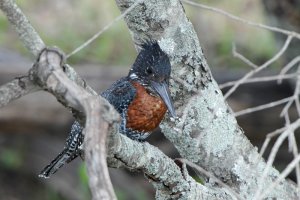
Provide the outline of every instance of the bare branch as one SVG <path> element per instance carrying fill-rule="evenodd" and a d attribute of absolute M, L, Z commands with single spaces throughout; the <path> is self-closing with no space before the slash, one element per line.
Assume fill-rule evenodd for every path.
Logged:
<path fill-rule="evenodd" d="M 0 108 L 6 105 L 10 102 L 25 95 L 36 91 L 39 90 L 39 87 L 38 87 L 31 82 L 28 77 L 29 76 L 23 76 L 25 77 L 20 77 L 16 78 L 10 82 L 0 86 Z"/>
<path fill-rule="evenodd" d="M 73 55 L 77 53 L 81 50 L 86 47 L 101 35 L 106 31 L 113 25 L 118 21 L 120 20 L 141 2 L 143 0 L 138 0 L 130 7 L 124 12 L 119 16 L 116 18 L 95 34 L 89 39 L 84 43 L 78 47 L 70 53 L 67 55 L 67 59 L 68 58 Z"/>
<path fill-rule="evenodd" d="M 8 20 L 12 26 L 18 34 L 20 39 L 24 45 L 33 55 L 37 56 L 39 53 L 45 46 L 43 42 L 35 30 L 30 24 L 28 20 L 19 7 L 16 5 L 14 0 L 0 0 L 0 8 L 6 16 Z M 29 78 L 25 76 L 21 78 L 16 78 L 16 79 L 8 83 L 1 86 L 0 89 L 1 98 L 0 99 L 0 108 L 6 105 L 10 102 L 27 94 L 36 91 L 40 89 L 28 79 Z"/>
<path fill-rule="evenodd" d="M 283 128 L 278 129 L 270 133 L 268 133 L 264 142 L 260 151 L 260 157 L 262 157 L 272 137 L 274 137 L 280 134 L 287 129 L 285 128 L 287 127 L 283 127 Z"/>
<path fill-rule="evenodd" d="M 285 43 L 278 53 L 275 55 L 270 59 L 262 65 L 255 69 L 249 72 L 243 77 L 238 81 L 236 83 L 224 96 L 225 99 L 229 97 L 243 82 L 255 74 L 264 69 L 274 62 L 285 52 L 289 45 L 293 37 L 289 35 L 287 38 Z"/>
<path fill-rule="evenodd" d="M 263 190 L 261 189 L 264 187 L 265 179 L 270 170 L 280 146 L 282 145 L 283 141 L 287 138 L 290 133 L 295 131 L 300 125 L 300 119 L 298 119 L 298 120 L 291 124 L 278 138 L 273 146 L 270 154 L 265 168 L 261 177 L 259 178 L 258 183 L 258 188 L 255 194 L 254 199 L 258 199 L 260 196 Z"/>
<path fill-rule="evenodd" d="M 106 148 L 107 134 L 116 131 L 111 129 L 110 124 L 118 122 L 119 115 L 109 107 L 105 107 L 103 104 L 99 104 L 99 100 L 94 97 L 90 98 L 85 101 L 85 107 L 87 110 L 87 120 L 85 126 L 85 157 L 88 171 L 90 187 L 92 191 L 93 197 L 94 200 L 100 200 L 104 199 L 111 200 L 116 199 L 111 182 L 107 166 L 106 155 Z M 102 116 L 108 115 L 106 114 L 108 113 L 113 116 L 109 116 L 110 119 L 104 119 Z"/>
<path fill-rule="evenodd" d="M 258 153 L 244 136 L 216 84 L 212 77 L 208 66 L 201 50 L 198 40 L 191 24 L 186 17 L 179 1 L 158 1 L 150 2 L 146 1 L 134 8 L 135 0 L 116 0 L 122 12 L 133 6 L 132 10 L 126 15 L 125 19 L 132 33 L 136 43 L 142 43 L 144 39 L 153 39 L 158 40 L 161 47 L 170 56 L 173 66 L 172 76 L 185 81 L 184 87 L 173 81 L 171 91 L 176 101 L 176 105 L 181 106 L 188 104 L 184 114 L 185 119 L 180 125 L 182 132 L 178 132 L 177 124 L 169 122 L 163 124 L 162 129 L 167 137 L 173 142 L 182 156 L 201 166 L 218 178 L 229 184 L 237 193 L 246 198 L 251 197 L 258 187 L 260 191 L 265 188 L 258 179 L 263 176 L 266 186 L 272 181 L 274 177 L 278 177 L 278 172 L 270 166 L 273 158 L 269 159 L 261 177 L 257 172 L 261 172 L 266 163 L 259 157 L 256 167 L 251 158 L 257 157 Z M 86 143 L 87 162 L 94 164 L 88 165 L 89 175 L 96 174 L 101 177 L 90 177 L 90 183 L 95 199 L 101 198 L 116 199 L 108 175 L 105 159 L 106 153 L 104 146 L 107 132 L 113 132 L 108 139 L 109 157 L 125 164 L 129 168 L 140 169 L 145 173 L 157 189 L 157 197 L 189 199 L 211 199 L 212 195 L 216 199 L 229 199 L 228 191 L 216 187 L 212 188 L 198 184 L 188 176 L 186 170 L 176 166 L 174 162 L 155 148 L 146 143 L 137 143 L 122 135 L 115 133 L 117 118 L 109 104 L 97 96 L 90 95 L 96 93 L 85 84 L 70 67 L 62 62 L 62 57 L 57 55 L 57 50 L 44 49 L 40 58 L 30 73 L 30 78 L 42 88 L 52 93 L 66 106 L 86 114 Z M 35 56 L 44 45 L 26 20 L 23 30 L 16 28 L 22 38 L 23 33 L 31 33 L 32 47 L 27 45 L 26 39 L 22 39 L 26 46 Z M 294 186 L 284 180 L 271 195 L 283 199 L 292 199 L 297 197 Z M 300 38 L 296 33 L 288 32 L 289 36 L 284 46 L 276 55 L 263 65 L 253 71 L 250 76 L 271 64 L 285 51 L 293 37 Z M 23 15 L 12 1 L 6 0 L 0 0 L 1 10 L 9 10 L 8 17 L 16 11 L 22 18 Z M 190 102 L 191 91 L 199 91 L 200 95 L 196 95 Z M 233 92 L 247 77 L 231 88 Z M 285 132 L 278 138 L 282 140 L 287 137 Z M 10 22 L 20 26 L 12 16 Z M 86 90 L 72 82 L 85 86 Z M 276 149 L 281 141 L 277 140 Z M 92 145 L 96 149 L 89 149 Z"/>
<path fill-rule="evenodd" d="M 234 57 L 238 58 L 245 63 L 255 69 L 259 67 L 257 65 L 253 63 L 248 59 L 244 56 L 236 51 L 236 46 L 234 42 L 232 46 L 232 53 Z"/>
<path fill-rule="evenodd" d="M 297 155 L 293 160 L 293 161 L 289 163 L 287 167 L 283 170 L 279 177 L 265 190 L 263 192 L 257 200 L 262 199 L 273 189 L 290 174 L 290 173 L 299 163 L 300 159 L 300 155 Z"/>
<path fill-rule="evenodd" d="M 0 0 L 0 8 L 4 13 L 7 17 L 9 21 L 12 25 L 15 30 L 19 35 L 20 40 L 22 41 L 25 46 L 33 55 L 37 56 L 41 50 L 46 46 L 35 30 L 30 24 L 28 20 L 19 7 L 16 5 L 14 0 Z"/>
<path fill-rule="evenodd" d="M 244 81 L 241 85 L 244 84 L 252 83 L 263 82 L 272 81 L 288 79 L 296 78 L 296 77 L 300 75 L 297 73 L 292 73 L 294 74 L 277 75 L 273 76 L 257 77 L 248 79 Z M 237 81 L 231 81 L 219 85 L 219 88 L 222 89 L 235 85 Z"/>
<path fill-rule="evenodd" d="M 279 74 L 281 76 L 282 76 L 294 66 L 299 62 L 300 62 L 300 56 L 295 57 L 293 60 L 292 60 L 285 66 L 283 67 Z M 280 80 L 279 78 L 278 83 L 281 83 L 281 79 Z"/>
<path fill-rule="evenodd" d="M 158 40 L 161 47 L 168 54 L 172 64 L 172 76 L 177 78 L 170 81 L 171 91 L 176 107 L 186 108 L 183 123 L 173 123 L 169 121 L 161 125 L 162 130 L 166 136 L 177 148 L 181 156 L 198 165 L 210 172 L 215 176 L 234 188 L 235 192 L 247 199 L 252 197 L 257 188 L 258 173 L 263 171 L 264 162 L 255 149 L 245 137 L 242 131 L 238 125 L 230 109 L 225 102 L 221 93 L 211 75 L 210 71 L 203 54 L 195 32 L 190 22 L 186 17 L 181 4 L 177 1 L 144 1 L 141 7 L 138 6 L 124 18 L 133 36 L 135 43 L 139 44 L 145 39 L 149 39 Z M 270 197 L 276 197 L 280 199 L 290 199 L 297 198 L 294 185 L 286 181 L 271 192 Z M 283 53 L 289 44 L 293 36 L 289 36 L 283 49 L 278 54 L 261 66 L 263 68 L 269 65 Z M 118 5 L 123 12 L 136 1 L 130 0 L 117 0 Z M 265 179 L 267 185 L 272 182 L 273 178 L 279 175 L 278 171 L 272 168 Z M 259 157 L 258 165 L 255 165 L 253 158 Z M 185 80 L 184 85 L 175 80 Z M 194 95 L 192 91 L 199 91 L 199 95 Z M 194 97 L 191 102 L 191 97 Z"/>
<path fill-rule="evenodd" d="M 158 193 L 162 190 L 169 199 L 208 199 L 206 200 L 215 199 L 230 199 L 230 196 L 226 190 L 206 187 L 198 183 L 187 174 L 184 169 L 175 164 L 174 161 L 164 154 L 158 149 L 147 143 L 142 143 L 130 140 L 128 137 L 118 133 L 116 134 L 112 134 L 108 146 L 108 153 L 109 159 L 116 159 L 123 163 L 125 167 L 131 170 L 140 170 L 144 172 L 146 176 L 152 182 Z"/>
<path fill-rule="evenodd" d="M 244 24 L 267 30 L 274 32 L 280 33 L 288 36 L 295 37 L 295 38 L 300 39 L 300 34 L 295 32 L 275 27 L 253 22 L 248 20 L 243 19 L 239 17 L 229 13 L 221 9 L 216 8 L 212 7 L 202 4 L 187 0 L 180 0 L 183 2 L 193 6 L 211 11 L 222 15 L 229 18 L 230 19 L 240 22 L 243 24 Z"/>
<path fill-rule="evenodd" d="M 14 0 L 0 0 L 0 8 L 6 15 L 10 23 L 14 28 L 19 35 L 21 41 L 22 41 L 24 45 L 31 53 L 37 57 L 42 49 L 46 46 L 38 34 L 35 30 L 31 25 L 26 17 L 18 6 L 19 5 L 16 5 Z M 85 82 L 81 77 L 77 75 L 73 68 L 66 64 L 65 67 L 65 72 L 70 79 L 74 81 L 79 85 L 83 87 L 89 91 L 89 93 L 96 95 L 97 93 L 91 88 Z"/>
<path fill-rule="evenodd" d="M 86 151 L 86 155 L 87 163 L 92 164 L 87 166 L 90 177 L 90 186 L 93 192 L 93 196 L 95 200 L 100 199 L 116 199 L 109 176 L 106 161 L 106 153 L 105 148 L 107 131 L 109 126 L 108 119 L 104 120 L 100 115 L 107 116 L 106 112 L 110 112 L 110 123 L 118 122 L 118 115 L 109 103 L 98 96 L 93 96 L 82 88 L 77 85 L 65 75 L 63 70 L 64 62 L 63 54 L 56 49 L 44 49 L 41 53 L 38 60 L 30 72 L 30 76 L 33 81 L 38 83 L 43 88 L 50 92 L 62 103 L 67 107 L 71 107 L 86 114 L 86 140 L 87 144 Z M 95 144 L 90 139 L 96 136 L 95 140 L 100 143 L 95 146 L 89 146 Z M 97 164 L 97 168 L 95 168 L 95 164 Z M 96 175 L 100 177 L 92 177 Z"/>
<path fill-rule="evenodd" d="M 235 111 L 235 115 L 236 117 L 247 114 L 259 111 L 270 108 L 283 104 L 291 100 L 292 99 L 294 98 L 292 97 L 289 97 L 276 101 L 271 102 L 266 104 L 251 108 L 247 108 L 247 109 L 236 112 Z"/>
<path fill-rule="evenodd" d="M 185 159 L 178 159 L 182 162 L 185 163 L 191 167 L 195 169 L 206 176 L 212 179 L 212 181 L 214 181 L 220 185 L 228 190 L 230 194 L 233 198 L 242 199 L 244 199 L 241 196 L 231 189 L 228 185 L 224 183 L 212 174 L 201 167 Z"/>

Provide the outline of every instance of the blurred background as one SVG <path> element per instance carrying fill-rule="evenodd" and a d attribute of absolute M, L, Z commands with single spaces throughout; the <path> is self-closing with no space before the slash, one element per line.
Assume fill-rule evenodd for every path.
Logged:
<path fill-rule="evenodd" d="M 90 195 L 85 167 L 83 162 L 79 159 L 64 167 L 51 178 L 46 180 L 38 178 L 39 171 L 45 166 L 61 151 L 73 120 L 71 114 L 50 95 L 45 92 L 39 92 L 31 94 L 11 103 L 0 110 L 0 199 L 13 200 L 35 200 L 39 199 L 52 200 L 71 200 L 90 199 Z M 272 57 L 283 44 L 285 37 L 265 30 L 259 29 L 230 20 L 221 15 L 184 4 L 188 16 L 193 23 L 203 49 L 214 76 L 219 84 L 240 78 L 252 68 L 232 56 L 232 44 L 236 45 L 237 51 L 241 53 L 254 63 L 258 65 L 262 64 Z M 71 0 L 17 0 L 18 4 L 46 43 L 50 46 L 57 46 L 68 54 L 120 14 L 114 1 L 94 0 L 77 1 Z M 121 21 L 116 23 L 107 31 L 89 46 L 71 57 L 68 61 L 83 78 L 97 91 L 101 91 L 108 87 L 113 81 L 127 74 L 128 70 L 135 59 L 136 52 L 125 22 Z M 295 31 L 300 33 L 300 2 L 296 0 L 201 0 L 197 2 L 220 8 L 246 19 Z M 4 15 L 0 11 L 0 85 L 16 77 L 25 74 L 35 60 L 22 45 L 17 36 L 8 23 Z M 247 84 L 240 87 L 228 100 L 233 110 L 237 111 L 267 103 L 293 95 L 293 81 L 285 81 L 279 85 L 275 82 Z M 266 134 L 284 126 L 284 120 L 279 117 L 283 106 L 278 106 L 273 108 L 238 117 L 238 121 L 247 136 L 256 147 L 260 148 L 265 138 Z M 110 171 L 115 190 L 120 200 L 133 199 L 154 199 L 154 189 L 141 174 L 118 169 L 111 169 Z M 294 39 L 287 52 L 281 58 L 260 74 L 261 76 L 276 75 L 281 68 L 293 58 L 299 55 L 300 43 Z M 148 141 L 159 148 L 172 158 L 180 157 L 175 149 L 163 136 L 158 129 L 157 133 L 151 135 Z M 275 164 L 278 169 L 282 170 L 293 157 L 288 151 L 286 143 L 278 153 Z M 291 116 L 296 117 L 296 113 L 291 109 Z M 289 178 L 295 179 L 293 172 Z"/>

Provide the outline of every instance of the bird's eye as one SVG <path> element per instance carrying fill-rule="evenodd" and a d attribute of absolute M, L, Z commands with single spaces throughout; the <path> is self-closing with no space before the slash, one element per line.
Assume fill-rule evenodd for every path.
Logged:
<path fill-rule="evenodd" d="M 146 69 L 146 73 L 150 75 L 153 74 L 153 71 L 151 67 L 147 67 Z"/>

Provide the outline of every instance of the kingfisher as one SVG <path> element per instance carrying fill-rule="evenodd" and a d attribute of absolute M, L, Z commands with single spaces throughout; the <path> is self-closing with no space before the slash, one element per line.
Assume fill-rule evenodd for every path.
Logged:
<path fill-rule="evenodd" d="M 142 142 L 157 128 L 164 117 L 164 116 L 168 109 L 171 118 L 176 118 L 175 110 L 171 98 L 169 88 L 169 82 L 171 70 L 171 64 L 168 56 L 160 47 L 156 41 L 148 41 L 143 44 L 140 52 L 126 77 L 123 77 L 112 84 L 107 90 L 106 90 L 99 94 L 108 101 L 117 111 L 121 117 L 121 121 L 119 127 L 119 132 L 134 140 Z M 83 156 L 83 142 L 84 140 L 83 129 L 76 120 L 72 125 L 70 133 L 67 139 L 63 150 L 50 164 L 43 169 L 39 175 L 39 177 L 48 178 L 66 163 L 70 162 L 78 156 Z"/>

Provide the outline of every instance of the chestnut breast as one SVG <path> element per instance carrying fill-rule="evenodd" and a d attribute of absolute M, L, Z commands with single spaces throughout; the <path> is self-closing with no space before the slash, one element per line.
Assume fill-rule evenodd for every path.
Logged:
<path fill-rule="evenodd" d="M 159 125 L 165 114 L 167 110 L 166 106 L 162 99 L 158 97 L 150 95 L 147 91 L 142 85 L 137 82 L 131 82 L 133 86 L 134 86 L 136 90 L 136 94 L 134 99 L 130 104 L 127 111 L 127 118 L 126 127 L 140 132 L 150 132 L 154 130 Z"/>

